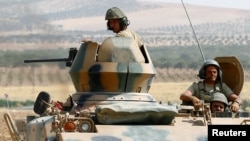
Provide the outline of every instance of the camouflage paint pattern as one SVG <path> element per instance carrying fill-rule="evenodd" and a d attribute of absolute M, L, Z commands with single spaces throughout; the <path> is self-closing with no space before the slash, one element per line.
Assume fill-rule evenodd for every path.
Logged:
<path fill-rule="evenodd" d="M 69 72 L 77 92 L 135 92 L 139 93 L 144 92 L 148 92 L 154 79 L 156 72 L 145 47 L 142 47 L 146 52 L 143 54 L 140 49 L 136 45 L 135 41 L 130 38 L 113 37 L 105 40 L 102 45 L 97 45 L 99 44 L 93 42 L 89 43 L 84 43 L 82 44 Z"/>

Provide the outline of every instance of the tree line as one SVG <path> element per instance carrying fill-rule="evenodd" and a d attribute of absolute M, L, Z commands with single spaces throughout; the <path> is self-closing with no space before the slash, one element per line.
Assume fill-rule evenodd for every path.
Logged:
<path fill-rule="evenodd" d="M 250 62 L 249 60 L 250 48 L 247 46 L 202 46 L 201 49 L 198 46 L 194 45 L 192 46 L 187 46 L 183 47 L 183 46 L 155 47 L 147 47 L 148 50 L 155 67 L 162 68 L 169 68 L 192 69 L 199 69 L 204 60 L 203 55 L 205 56 L 205 59 L 212 59 L 219 56 L 236 56 L 241 62 L 245 70 L 250 70 Z M 2 50 L 0 53 L 0 68 L 11 67 L 18 67 L 29 66 L 33 67 L 42 65 L 43 64 L 52 64 L 50 63 L 38 63 L 28 64 L 24 63 L 24 60 L 33 59 L 42 59 L 63 58 L 67 58 L 68 54 L 69 48 L 57 48 L 53 49 L 49 49 L 49 51 L 46 49 L 31 49 L 16 51 L 18 50 Z M 59 62 L 57 63 L 62 69 L 65 65 L 65 63 Z"/>

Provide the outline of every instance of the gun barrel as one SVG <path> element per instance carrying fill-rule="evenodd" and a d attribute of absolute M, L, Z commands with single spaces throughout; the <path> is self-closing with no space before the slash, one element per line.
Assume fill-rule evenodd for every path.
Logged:
<path fill-rule="evenodd" d="M 67 58 L 61 58 L 57 59 L 42 59 L 28 60 L 24 60 L 24 63 L 28 63 L 39 62 L 56 62 L 65 61 L 63 62 L 70 60 Z"/>

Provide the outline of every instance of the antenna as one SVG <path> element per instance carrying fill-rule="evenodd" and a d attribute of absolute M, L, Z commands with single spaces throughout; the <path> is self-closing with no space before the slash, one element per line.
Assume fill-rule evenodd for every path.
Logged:
<path fill-rule="evenodd" d="M 188 14 L 185 6 L 183 2 L 183 0 L 181 0 L 182 4 L 188 19 L 190 23 L 190 25 L 192 29 L 194 36 L 199 48 L 204 61 L 206 60 L 203 53 L 202 48 L 201 48 L 197 37 L 192 24 Z"/>

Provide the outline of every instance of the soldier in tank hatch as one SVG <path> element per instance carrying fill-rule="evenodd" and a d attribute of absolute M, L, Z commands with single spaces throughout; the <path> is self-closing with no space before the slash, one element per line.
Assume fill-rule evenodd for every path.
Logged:
<path fill-rule="evenodd" d="M 180 95 L 180 98 L 184 103 L 189 102 L 196 107 L 200 107 L 202 105 L 201 100 L 205 100 L 203 101 L 209 103 L 213 94 L 217 92 L 223 93 L 227 98 L 229 102 L 231 102 L 230 110 L 233 112 L 238 112 L 240 108 L 242 101 L 239 96 L 232 91 L 222 80 L 222 72 L 219 65 L 217 61 L 213 60 L 206 60 L 203 64 L 203 65 L 199 71 L 199 78 L 203 80 L 197 82 L 193 82 L 193 84 L 185 91 Z"/>

